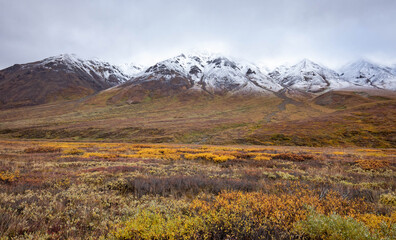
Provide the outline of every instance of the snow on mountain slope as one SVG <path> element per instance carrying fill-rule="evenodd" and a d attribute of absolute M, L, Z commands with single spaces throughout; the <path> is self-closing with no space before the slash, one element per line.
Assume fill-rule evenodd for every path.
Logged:
<path fill-rule="evenodd" d="M 52 102 L 59 101 L 78 99 L 91 95 L 120 84 L 130 79 L 130 75 L 126 74 L 118 67 L 102 61 L 96 60 L 85 60 L 69 54 L 64 54 L 47 58 L 43 60 L 24 64 L 16 64 L 0 71 L 0 108 L 5 108 L 35 105 Z"/>
<path fill-rule="evenodd" d="M 393 64 L 391 67 L 391 71 L 395 76 L 396 74 L 396 64 Z"/>
<path fill-rule="evenodd" d="M 360 87 L 369 88 L 380 88 L 392 90 L 396 90 L 395 77 L 396 68 L 369 65 L 367 62 L 360 62 L 347 66 L 346 70 L 341 75 L 335 71 L 306 59 L 292 66 L 279 66 L 269 73 L 264 68 L 260 68 L 253 64 L 246 62 L 233 60 L 223 56 L 211 54 L 205 54 L 185 55 L 183 54 L 158 63 L 141 73 L 136 75 L 137 82 L 150 81 L 157 79 L 168 81 L 176 78 L 180 79 L 189 80 L 183 83 L 188 88 L 207 91 L 212 93 L 217 92 L 256 92 L 261 93 L 276 92 L 285 88 L 310 93 L 321 93 L 327 91 L 340 89 Z"/>
<path fill-rule="evenodd" d="M 76 72 L 86 74 L 91 77 L 97 81 L 105 82 L 112 86 L 117 85 L 126 81 L 132 77 L 132 75 L 126 73 L 119 67 L 97 59 L 93 59 L 87 60 L 80 58 L 73 54 L 62 54 L 57 56 L 47 58 L 41 61 L 37 62 L 37 66 L 40 66 L 47 69 L 57 71 L 63 71 L 71 73 Z M 128 67 L 131 69 L 131 66 Z"/>
<path fill-rule="evenodd" d="M 274 78 L 283 86 L 290 89 L 296 89 L 302 91 L 314 93 L 321 92 L 332 89 L 339 89 L 347 87 L 352 84 L 346 81 L 339 76 L 339 74 L 332 70 L 315 63 L 307 59 L 305 59 L 294 65 L 290 67 L 283 66 L 276 68 L 272 73 L 271 71 L 270 76 Z"/>
<path fill-rule="evenodd" d="M 276 67 L 274 70 L 269 72 L 268 74 L 271 78 L 275 79 L 279 79 L 280 77 L 281 76 L 285 74 L 286 72 L 290 67 L 291 66 L 286 65 L 283 65 Z"/>
<path fill-rule="evenodd" d="M 268 71 L 264 68 L 260 68 L 257 66 L 251 63 L 247 62 L 239 62 L 241 63 L 237 65 L 246 76 L 249 81 L 249 83 L 253 83 L 254 85 L 267 90 L 276 92 L 282 89 L 283 87 L 279 84 L 272 78 L 269 75 Z"/>
<path fill-rule="evenodd" d="M 341 69 L 341 76 L 345 79 L 352 82 L 357 85 L 362 86 L 370 86 L 378 88 L 386 89 L 391 90 L 396 90 L 396 76 L 392 69 L 379 65 L 370 62 L 365 60 L 360 60 L 347 65 Z"/>
<path fill-rule="evenodd" d="M 160 62 L 149 68 L 143 73 L 136 76 L 136 82 L 149 81 L 157 79 L 164 79 L 169 81 L 177 77 L 188 79 L 191 83 L 192 89 L 208 91 L 212 93 L 228 91 L 233 92 L 271 92 L 280 90 L 282 87 L 270 78 L 266 73 L 261 71 L 258 67 L 252 64 L 243 62 L 237 62 L 225 57 L 217 55 L 204 54 L 186 55 L 183 54 L 176 57 Z"/>
<path fill-rule="evenodd" d="M 126 64 L 118 65 L 118 69 L 120 69 L 123 73 L 131 78 L 131 77 L 135 76 L 141 72 L 145 70 L 145 68 L 144 66 L 132 63 L 124 63 Z"/>

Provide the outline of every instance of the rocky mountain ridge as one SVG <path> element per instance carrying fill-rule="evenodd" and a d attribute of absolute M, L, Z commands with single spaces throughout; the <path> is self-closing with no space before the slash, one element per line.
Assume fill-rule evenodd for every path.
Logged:
<path fill-rule="evenodd" d="M 347 65 L 338 72 L 307 59 L 303 60 L 292 66 L 279 66 L 271 72 L 252 63 L 214 54 L 183 54 L 157 63 L 147 68 L 134 64 L 126 64 L 119 66 L 95 59 L 83 59 L 71 54 L 63 54 L 35 62 L 24 64 L 17 64 L 0 71 L 0 106 L 7 107 L 34 105 L 62 100 L 78 99 L 114 87 L 129 99 L 141 99 L 146 96 L 160 96 L 176 94 L 183 92 L 202 92 L 206 94 L 241 94 L 276 95 L 283 92 L 319 95 L 334 90 L 361 88 L 396 91 L 396 67 L 388 67 L 362 60 Z"/>

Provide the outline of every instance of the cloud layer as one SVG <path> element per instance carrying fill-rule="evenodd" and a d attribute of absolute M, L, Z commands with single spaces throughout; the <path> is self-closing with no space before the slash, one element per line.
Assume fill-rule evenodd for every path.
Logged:
<path fill-rule="evenodd" d="M 275 1 L 249 0 L 216 0 L 202 0 L 198 1 L 176 0 L 95 1 L 79 0 L 57 1 L 53 0 L 17 1 L 0 0 L 0 69 L 14 64 L 28 62 L 63 53 L 73 53 L 86 58 L 97 57 L 118 64 L 129 62 L 134 62 L 148 65 L 183 52 L 204 51 L 220 53 L 252 61 L 272 67 L 285 62 L 292 63 L 303 58 L 309 58 L 331 67 L 337 67 L 356 58 L 367 58 L 383 64 L 396 64 L 396 1 L 390 0 L 336 0 L 328 1 L 306 0 L 279 0 Z"/>

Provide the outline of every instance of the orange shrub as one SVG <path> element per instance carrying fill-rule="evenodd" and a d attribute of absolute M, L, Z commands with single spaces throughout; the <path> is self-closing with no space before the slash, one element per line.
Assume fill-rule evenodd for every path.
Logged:
<path fill-rule="evenodd" d="M 388 161 L 384 160 L 358 160 L 355 162 L 359 165 L 358 166 L 365 170 L 376 170 L 388 167 L 390 164 Z"/>
<path fill-rule="evenodd" d="M 396 219 L 392 219 L 391 217 L 373 214 L 371 213 L 367 213 L 365 214 L 360 214 L 356 216 L 356 219 L 364 223 L 371 229 L 379 229 L 381 226 L 381 224 L 385 224 L 389 226 L 396 223 Z"/>
<path fill-rule="evenodd" d="M 241 220 L 241 217 L 253 225 L 273 229 L 288 230 L 292 229 L 294 224 L 299 221 L 305 220 L 309 212 L 307 206 L 313 207 L 317 212 L 325 214 L 337 213 L 343 216 L 348 216 L 353 217 L 360 212 L 364 213 L 370 210 L 370 206 L 362 200 L 353 201 L 344 199 L 338 194 L 334 192 L 328 193 L 326 197 L 320 199 L 320 195 L 311 190 L 305 189 L 295 185 L 294 187 L 297 191 L 292 194 L 288 193 L 272 194 L 257 192 L 246 193 L 237 191 L 233 192 L 225 192 L 217 196 L 214 201 L 196 200 L 191 204 L 192 211 L 199 214 L 211 224 L 227 228 L 231 231 L 236 222 Z"/>

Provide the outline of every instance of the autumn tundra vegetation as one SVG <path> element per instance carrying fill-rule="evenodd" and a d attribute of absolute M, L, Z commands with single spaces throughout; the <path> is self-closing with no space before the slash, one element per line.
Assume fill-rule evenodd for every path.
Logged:
<path fill-rule="evenodd" d="M 310 100 L 302 100 L 298 103 L 288 97 L 179 95 L 160 98 L 145 98 L 138 105 L 110 101 L 113 89 L 80 100 L 0 110 L 0 239 L 217 239 L 396 239 L 396 121 L 396 101 L 394 95 L 381 98 L 368 95 L 364 103 L 323 106 Z M 361 101 L 361 93 L 347 92 L 342 94 Z M 330 99 L 338 99 L 339 93 L 329 92 Z"/>
<path fill-rule="evenodd" d="M 396 239 L 396 150 L 387 148 L 381 149 L 356 148 L 249 146 L 232 145 L 228 146 L 169 144 L 142 144 L 122 143 L 1 140 L 0 148 L 0 239 Z"/>

